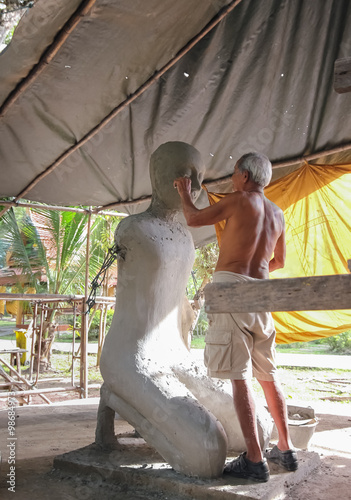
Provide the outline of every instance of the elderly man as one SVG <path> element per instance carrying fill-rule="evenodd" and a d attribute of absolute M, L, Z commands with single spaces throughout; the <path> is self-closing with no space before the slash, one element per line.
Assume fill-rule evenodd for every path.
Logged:
<path fill-rule="evenodd" d="M 247 451 L 225 466 L 224 471 L 232 476 L 266 482 L 269 478 L 269 470 L 258 441 L 255 406 L 249 383 L 252 372 L 262 386 L 270 412 L 275 422 L 279 436 L 278 444 L 270 451 L 269 458 L 281 464 L 288 470 L 297 470 L 297 455 L 293 449 L 288 430 L 287 415 L 285 400 L 278 383 L 275 362 L 275 331 L 271 313 L 223 314 L 209 315 L 209 331 L 206 338 L 205 361 L 210 376 L 232 380 L 234 404 L 245 440 Z M 181 198 L 184 214 L 188 225 L 194 227 L 214 224 L 226 219 L 226 224 L 222 236 L 220 252 L 214 275 L 214 282 L 234 282 L 250 280 L 268 279 L 270 272 L 283 267 L 285 260 L 285 224 L 282 210 L 264 196 L 264 188 L 270 181 L 272 173 L 271 163 L 265 155 L 257 153 L 248 153 L 238 160 L 232 177 L 233 191 L 216 204 L 201 210 L 195 207 L 191 198 L 191 180 L 185 177 L 176 179 L 174 183 Z"/>

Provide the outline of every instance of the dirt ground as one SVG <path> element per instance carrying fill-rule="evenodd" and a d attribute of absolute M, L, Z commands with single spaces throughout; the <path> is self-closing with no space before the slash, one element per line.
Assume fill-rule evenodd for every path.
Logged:
<path fill-rule="evenodd" d="M 95 499 L 136 500 L 156 499 L 179 500 L 193 498 L 170 495 L 161 492 L 140 490 L 136 485 L 125 486 L 106 482 L 87 475 L 65 473 L 53 469 L 53 460 L 55 456 L 91 444 L 94 440 L 94 436 L 98 398 L 90 398 L 86 400 L 74 400 L 51 406 L 46 405 L 40 406 L 20 407 L 16 409 L 15 474 L 15 492 L 8 491 L 8 481 L 10 450 L 6 445 L 13 443 L 8 434 L 8 410 L 0 411 L 0 448 L 2 452 L 2 460 L 0 486 L 0 497 L 4 499 L 17 497 L 25 500 L 44 499 L 57 500 L 66 499 L 91 500 Z M 315 407 L 319 422 L 311 443 L 310 450 L 319 452 L 321 460 L 320 467 L 312 473 L 302 482 L 286 492 L 285 498 L 293 500 L 307 499 L 320 500 L 329 500 L 336 495 L 341 499 L 350 498 L 351 458 L 351 419 L 350 410 L 346 405 L 335 403 L 320 403 L 319 408 Z M 124 420 L 116 420 L 116 434 L 134 431 Z M 66 396 L 62 394 L 57 399 L 62 399 Z"/>

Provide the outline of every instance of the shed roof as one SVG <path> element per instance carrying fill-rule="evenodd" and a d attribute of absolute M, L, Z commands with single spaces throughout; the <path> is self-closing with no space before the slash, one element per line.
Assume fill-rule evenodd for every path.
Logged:
<path fill-rule="evenodd" d="M 65 206 L 119 206 L 119 210 L 134 213 L 146 210 L 151 192 L 148 167 L 149 155 L 162 143 L 178 139 L 193 144 L 201 152 L 206 164 L 206 181 L 212 181 L 211 190 L 227 190 L 230 184 L 216 182 L 230 175 L 238 158 L 250 150 L 262 151 L 269 156 L 274 166 L 274 180 L 299 167 L 303 156 L 314 155 L 321 164 L 350 163 L 351 93 L 338 94 L 333 90 L 334 60 L 351 55 L 351 3 L 347 0 L 235 0 L 134 0 L 38 0 L 22 19 L 9 46 L 0 56 L 0 161 L 2 177 L 0 195 Z M 213 227 L 193 230 L 196 245 L 215 237 Z M 208 203 L 204 192 L 199 201 L 200 207 Z"/>

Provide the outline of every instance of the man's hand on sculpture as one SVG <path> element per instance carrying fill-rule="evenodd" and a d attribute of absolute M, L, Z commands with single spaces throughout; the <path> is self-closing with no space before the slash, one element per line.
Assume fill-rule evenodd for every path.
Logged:
<path fill-rule="evenodd" d="M 181 197 L 185 193 L 189 194 L 191 197 L 191 179 L 188 177 L 180 177 L 176 179 L 175 179 L 173 184 L 176 189 L 177 189 L 179 194 Z"/>

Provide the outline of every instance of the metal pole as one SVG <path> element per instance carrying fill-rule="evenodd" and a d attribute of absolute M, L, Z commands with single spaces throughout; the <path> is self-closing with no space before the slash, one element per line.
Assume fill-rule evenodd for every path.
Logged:
<path fill-rule="evenodd" d="M 91 220 L 91 211 L 88 215 L 87 233 L 86 256 L 85 284 L 85 298 L 83 306 L 83 312 L 81 326 L 81 352 L 80 375 L 81 398 L 88 398 L 88 355 L 87 357 L 88 349 L 88 322 L 89 318 L 87 313 L 88 309 L 86 302 L 88 298 L 89 294 L 89 271 L 90 249 L 90 242 Z"/>
<path fill-rule="evenodd" d="M 72 370 L 71 381 L 73 387 L 75 385 L 74 381 L 75 377 L 75 341 L 76 323 L 77 309 L 76 304 L 74 304 L 73 309 L 73 329 L 72 348 Z"/>
<path fill-rule="evenodd" d="M 37 322 L 38 304 L 36 302 L 34 305 L 33 317 L 32 334 L 31 350 L 30 359 L 29 380 L 32 381 L 33 373 L 33 367 L 35 352 L 35 342 L 36 338 Z"/>

